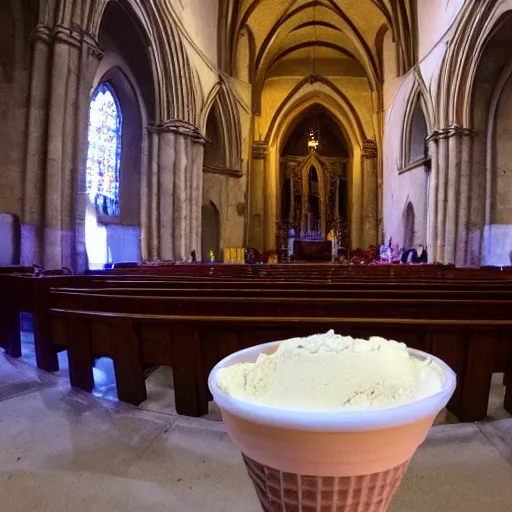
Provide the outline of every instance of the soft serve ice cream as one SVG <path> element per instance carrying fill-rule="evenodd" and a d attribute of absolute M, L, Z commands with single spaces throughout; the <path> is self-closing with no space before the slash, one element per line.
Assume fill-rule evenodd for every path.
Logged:
<path fill-rule="evenodd" d="M 255 363 L 237 364 L 218 370 L 217 382 L 222 391 L 237 399 L 283 409 L 315 411 L 340 411 L 347 410 L 358 411 L 382 409 L 406 404 L 437 393 L 442 389 L 442 371 L 433 360 L 422 361 L 410 355 L 405 344 L 379 337 L 372 337 L 367 340 L 338 335 L 331 331 L 303 338 L 295 338 L 283 341 L 273 355 L 261 354 Z"/>

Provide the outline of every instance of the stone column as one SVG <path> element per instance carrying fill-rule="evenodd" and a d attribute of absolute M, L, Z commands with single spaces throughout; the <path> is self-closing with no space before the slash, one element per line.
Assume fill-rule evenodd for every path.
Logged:
<path fill-rule="evenodd" d="M 33 41 L 31 79 L 29 97 L 28 120 L 28 129 L 26 155 L 24 202 L 24 217 L 22 229 L 22 263 L 40 263 L 44 262 L 43 237 L 43 224 L 41 220 L 44 215 L 44 194 L 45 150 L 47 139 L 47 127 L 48 101 L 50 81 L 50 64 L 52 42 L 50 29 L 45 26 L 37 26 L 32 35 Z"/>
<path fill-rule="evenodd" d="M 147 223 L 150 230 L 149 238 L 150 242 L 149 259 L 153 261 L 163 260 L 188 261 L 192 250 L 200 255 L 201 241 L 201 218 L 203 147 L 204 139 L 196 128 L 185 122 L 173 120 L 149 127 L 150 135 L 150 149 L 148 179 L 148 211 L 150 219 Z"/>
<path fill-rule="evenodd" d="M 191 201 L 191 209 L 189 233 L 190 235 L 190 246 L 191 250 L 195 250 L 198 258 L 200 258 L 202 253 L 202 210 L 203 188 L 203 178 L 204 146 L 204 141 L 199 139 L 191 140 L 191 163 L 190 167 L 191 185 L 190 189 Z"/>
<path fill-rule="evenodd" d="M 252 151 L 252 160 L 250 172 L 249 194 L 250 198 L 249 246 L 263 250 L 264 242 L 264 235 L 263 228 L 265 217 L 264 213 L 265 203 L 265 180 L 266 168 L 267 146 L 264 141 L 254 141 Z"/>
<path fill-rule="evenodd" d="M 471 155 L 474 132 L 469 129 L 458 126 L 453 126 L 435 132 L 428 140 L 430 153 L 432 161 L 432 167 L 429 190 L 428 225 L 428 240 L 429 260 L 447 264 L 466 265 L 468 260 L 469 212 L 470 205 Z M 433 256 L 429 254 L 433 246 Z"/>
<path fill-rule="evenodd" d="M 362 217 L 363 221 L 362 248 L 365 249 L 372 245 L 378 244 L 378 210 L 378 176 L 377 147 L 374 141 L 368 140 L 363 143 L 362 162 L 362 166 L 363 206 Z"/>
<path fill-rule="evenodd" d="M 171 132 L 163 132 L 159 134 L 158 157 L 158 185 L 155 191 L 158 199 L 158 214 L 156 219 L 157 247 L 158 247 L 156 259 L 163 260 L 171 260 L 175 259 L 175 245 L 174 232 L 178 223 L 176 218 L 175 203 L 175 172 L 178 149 L 176 146 L 176 135 Z M 183 160 L 183 154 L 181 154 L 179 159 Z"/>
<path fill-rule="evenodd" d="M 87 203 L 89 199 L 86 193 L 86 176 L 85 172 L 87 161 L 88 137 L 89 107 L 91 89 L 102 54 L 97 45 L 89 36 L 82 35 L 79 53 L 79 74 L 76 82 L 77 94 L 75 115 L 71 114 L 70 118 L 74 123 L 74 135 L 76 143 L 75 152 L 75 164 L 67 175 L 68 184 L 72 194 L 68 201 L 67 206 L 69 214 L 69 229 L 74 232 L 72 252 L 74 252 L 74 268 L 79 271 L 83 271 L 87 266 L 87 258 L 85 238 L 85 219 Z"/>
<path fill-rule="evenodd" d="M 446 193 L 447 174 L 448 164 L 448 143 L 445 133 L 440 133 L 438 145 L 438 182 L 437 191 L 436 222 L 436 230 L 437 234 L 436 241 L 436 245 L 434 259 L 437 262 L 444 263 L 445 233 L 446 205 L 447 200 Z"/>
<path fill-rule="evenodd" d="M 460 192 L 459 185 L 461 156 L 460 147 L 461 138 L 459 131 L 452 131 L 448 140 L 448 163 L 446 189 L 446 210 L 445 229 L 444 252 L 443 262 L 447 264 L 455 264 L 455 255 L 457 235 L 457 217 L 459 210 L 459 204 Z"/>
<path fill-rule="evenodd" d="M 471 186 L 473 141 L 475 133 L 471 130 L 466 129 L 462 131 L 460 169 L 460 182 L 459 186 L 460 196 L 460 202 L 458 212 L 457 238 L 456 245 L 456 260 L 455 262 L 457 266 L 466 266 L 469 262 L 468 246 L 469 244 L 470 200 Z"/>
<path fill-rule="evenodd" d="M 427 227 L 427 251 L 429 263 L 434 263 L 436 260 L 436 250 L 437 246 L 436 242 L 437 238 L 437 204 L 438 182 L 438 175 L 439 171 L 438 166 L 438 147 L 437 134 L 434 134 L 427 139 L 428 148 L 431 161 L 431 167 L 428 185 Z"/>
<path fill-rule="evenodd" d="M 24 251 L 25 262 L 40 262 L 47 268 L 71 267 L 82 272 L 85 266 L 84 211 L 81 217 L 77 216 L 78 207 L 85 189 L 83 171 L 85 167 L 88 106 L 91 85 L 101 54 L 94 39 L 78 25 L 68 26 L 59 24 L 52 28 L 40 25 L 34 32 L 32 83 L 30 98 L 31 109 L 28 120 L 25 215 L 24 225 L 35 226 L 36 241 Z"/>
<path fill-rule="evenodd" d="M 182 136 L 177 135 L 174 142 L 175 146 L 174 150 L 175 154 L 173 178 L 174 178 L 174 194 L 173 207 L 169 210 L 174 213 L 173 219 L 174 223 L 174 257 L 176 261 L 183 261 L 187 259 L 186 248 L 187 224 L 186 219 L 187 195 L 186 185 L 187 157 L 187 140 Z M 160 196 L 160 200 L 161 207 L 164 203 L 165 196 L 161 192 Z"/>
<path fill-rule="evenodd" d="M 153 133 L 148 133 L 144 140 L 142 150 L 140 200 L 140 239 L 141 261 L 150 261 L 151 227 L 150 221 L 151 217 L 150 185 L 149 181 L 150 177 L 150 169 L 153 163 L 151 159 L 154 154 L 151 149 L 153 142 Z"/>
<path fill-rule="evenodd" d="M 147 261 L 157 261 L 159 249 L 158 245 L 159 237 L 159 211 L 158 213 L 159 187 L 160 134 L 149 126 L 148 131 L 148 166 L 145 175 L 146 180 L 141 183 L 141 221 L 142 252 L 143 258 Z"/>

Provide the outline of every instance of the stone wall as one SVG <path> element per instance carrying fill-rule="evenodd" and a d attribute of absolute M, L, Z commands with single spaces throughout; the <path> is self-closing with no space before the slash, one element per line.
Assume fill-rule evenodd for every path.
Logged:
<path fill-rule="evenodd" d="M 413 243 L 415 247 L 425 246 L 427 242 L 427 219 L 428 171 L 424 164 L 418 164 L 408 168 L 410 161 L 404 161 L 404 153 L 408 149 L 403 145 L 406 138 L 402 136 L 405 130 L 410 130 L 411 126 L 406 126 L 406 108 L 409 103 L 416 77 L 412 70 L 404 80 L 392 105 L 387 112 L 384 128 L 384 182 L 383 186 L 384 204 L 384 240 L 393 239 L 393 245 L 397 244 L 402 248 L 405 241 L 405 225 L 407 204 L 411 203 L 414 209 L 415 219 L 415 233 Z"/>
<path fill-rule="evenodd" d="M 31 17 L 26 16 L 23 10 L 22 2 L 16 0 L 12 1 L 0 1 L 0 212 L 12 214 L 21 217 L 23 213 L 25 160 L 25 147 L 28 99 L 30 80 L 30 45 L 29 38 L 31 29 L 28 25 Z"/>

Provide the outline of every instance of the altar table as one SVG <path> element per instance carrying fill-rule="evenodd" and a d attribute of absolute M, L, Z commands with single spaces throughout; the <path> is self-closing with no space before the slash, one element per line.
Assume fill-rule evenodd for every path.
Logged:
<path fill-rule="evenodd" d="M 329 240 L 312 240 L 296 239 L 294 242 L 294 256 L 296 261 L 331 261 L 332 257 L 332 242 Z"/>

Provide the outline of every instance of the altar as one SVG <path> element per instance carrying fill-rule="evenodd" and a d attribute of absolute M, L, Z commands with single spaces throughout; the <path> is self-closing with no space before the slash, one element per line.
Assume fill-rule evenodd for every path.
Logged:
<path fill-rule="evenodd" d="M 320 239 L 316 240 L 308 239 L 294 239 L 294 257 L 295 261 L 332 261 L 332 241 Z"/>
<path fill-rule="evenodd" d="M 318 154 L 315 148 L 309 150 L 308 156 L 284 156 L 281 160 L 281 205 L 276 233 L 276 245 L 283 261 L 330 262 L 337 258 L 338 247 L 349 247 L 349 225 L 347 221 L 348 206 L 346 175 L 347 157 L 325 157 Z"/>

